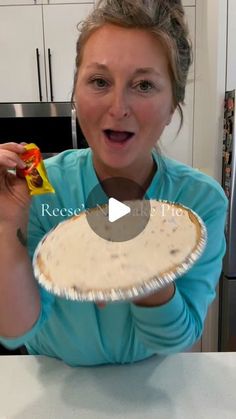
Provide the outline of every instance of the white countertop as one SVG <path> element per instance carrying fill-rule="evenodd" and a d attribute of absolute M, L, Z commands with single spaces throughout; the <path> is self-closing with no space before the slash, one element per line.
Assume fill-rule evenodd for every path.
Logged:
<path fill-rule="evenodd" d="M 140 419 L 236 419 L 236 353 L 183 353 L 163 358 L 154 357 L 150 359 L 133 365 L 72 368 L 57 360 L 41 356 L 0 356 L 0 419 L 68 419 L 72 418 L 87 419 L 126 419 L 131 418 Z"/>

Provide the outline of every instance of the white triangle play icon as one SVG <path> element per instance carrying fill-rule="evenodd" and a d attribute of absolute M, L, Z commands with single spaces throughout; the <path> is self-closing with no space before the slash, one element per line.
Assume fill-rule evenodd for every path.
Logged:
<path fill-rule="evenodd" d="M 110 222 L 113 222 L 123 217 L 131 212 L 131 208 L 128 206 L 119 201 L 114 198 L 109 198 L 108 213 L 108 218 Z"/>

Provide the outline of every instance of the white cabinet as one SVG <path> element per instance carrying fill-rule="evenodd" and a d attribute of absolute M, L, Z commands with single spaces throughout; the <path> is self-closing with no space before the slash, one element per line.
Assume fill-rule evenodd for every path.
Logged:
<path fill-rule="evenodd" d="M 227 57 L 227 73 L 226 90 L 231 90 L 236 89 L 236 37 L 235 33 L 236 11 L 236 1 L 234 0 L 228 0 L 228 34 Z"/>
<path fill-rule="evenodd" d="M 183 7 L 184 6 L 195 6 L 196 5 L 196 1 L 198 0 L 182 0 Z"/>
<path fill-rule="evenodd" d="M 28 5 L 41 4 L 47 1 L 48 0 L 0 0 L 0 5 L 6 6 L 11 5 Z"/>
<path fill-rule="evenodd" d="M 183 107 L 184 123 L 182 128 L 177 137 L 177 134 L 180 123 L 180 119 L 178 111 L 175 112 L 171 124 L 165 128 L 160 144 L 163 154 L 180 161 L 191 166 L 193 165 L 193 130 L 194 108 L 194 97 L 195 79 L 194 70 L 195 66 L 194 62 L 190 69 L 186 90 L 185 105 Z M 193 48 L 195 52 L 195 7 L 186 7 L 185 10 L 186 15 L 189 26 L 191 39 L 193 44 Z"/>
<path fill-rule="evenodd" d="M 54 101 L 66 101 L 70 100 L 73 82 L 74 67 L 76 51 L 76 40 L 79 35 L 76 25 L 91 11 L 92 4 L 86 3 L 82 4 L 75 4 L 32 6 L 13 6 L 0 7 L 0 47 L 1 55 L 0 78 L 0 102 L 20 102 L 51 101 L 51 91 Z M 51 80 L 49 70 L 51 70 Z M 49 66 L 49 57 L 51 62 Z"/>
<path fill-rule="evenodd" d="M 45 0 L 45 3 L 52 4 L 62 4 L 71 3 L 75 3 L 79 4 L 86 3 L 94 4 L 94 0 Z"/>
<path fill-rule="evenodd" d="M 64 5 L 53 5 L 43 6 L 45 46 L 46 67 L 48 94 L 48 101 L 70 101 L 73 85 L 76 51 L 76 41 L 79 35 L 77 27 L 78 22 L 87 16 L 91 8 L 91 4 L 74 4 Z M 50 60 L 51 62 L 51 82 L 50 79 Z M 53 98 L 51 98 L 51 90 L 53 94 Z"/>
<path fill-rule="evenodd" d="M 0 0 L 0 6 L 3 5 L 3 6 L 14 5 L 30 5 L 49 4 L 62 4 L 75 3 L 79 4 L 86 3 L 94 3 L 94 0 Z"/>
<path fill-rule="evenodd" d="M 39 56 L 43 56 L 44 47 L 43 44 L 42 19 L 41 6 L 31 6 L 23 7 L 19 6 L 11 7 L 0 7 L 0 48 L 1 54 L 0 77 L 0 102 L 18 102 L 39 101 L 39 84 L 37 66 L 37 48 Z M 42 85 L 45 85 L 43 66 L 42 60 L 40 63 L 41 81 Z M 44 94 L 44 100 L 46 99 Z"/>

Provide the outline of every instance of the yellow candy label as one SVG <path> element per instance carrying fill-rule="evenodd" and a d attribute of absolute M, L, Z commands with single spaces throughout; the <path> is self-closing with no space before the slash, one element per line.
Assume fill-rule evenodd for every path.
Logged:
<path fill-rule="evenodd" d="M 21 160 L 25 162 L 26 166 L 24 169 L 19 169 L 20 174 L 25 177 L 30 191 L 30 195 L 36 195 L 48 193 L 55 193 L 54 189 L 50 183 L 47 175 L 45 167 L 40 150 L 35 144 L 31 143 L 24 146 L 26 151 L 19 156 Z"/>

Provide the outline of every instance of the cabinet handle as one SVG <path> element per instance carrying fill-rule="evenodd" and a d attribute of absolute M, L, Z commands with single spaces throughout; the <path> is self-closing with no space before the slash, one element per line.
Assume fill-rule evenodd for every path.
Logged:
<path fill-rule="evenodd" d="M 48 52 L 48 57 L 49 69 L 49 73 L 50 87 L 50 91 L 51 101 L 53 102 L 54 99 L 53 94 L 52 76 L 51 60 L 51 52 L 49 47 Z"/>
<path fill-rule="evenodd" d="M 36 52 L 37 68 L 38 81 L 39 95 L 39 99 L 41 103 L 42 101 L 42 92 L 41 83 L 40 66 L 40 59 L 39 50 L 40 49 L 36 48 Z"/>

